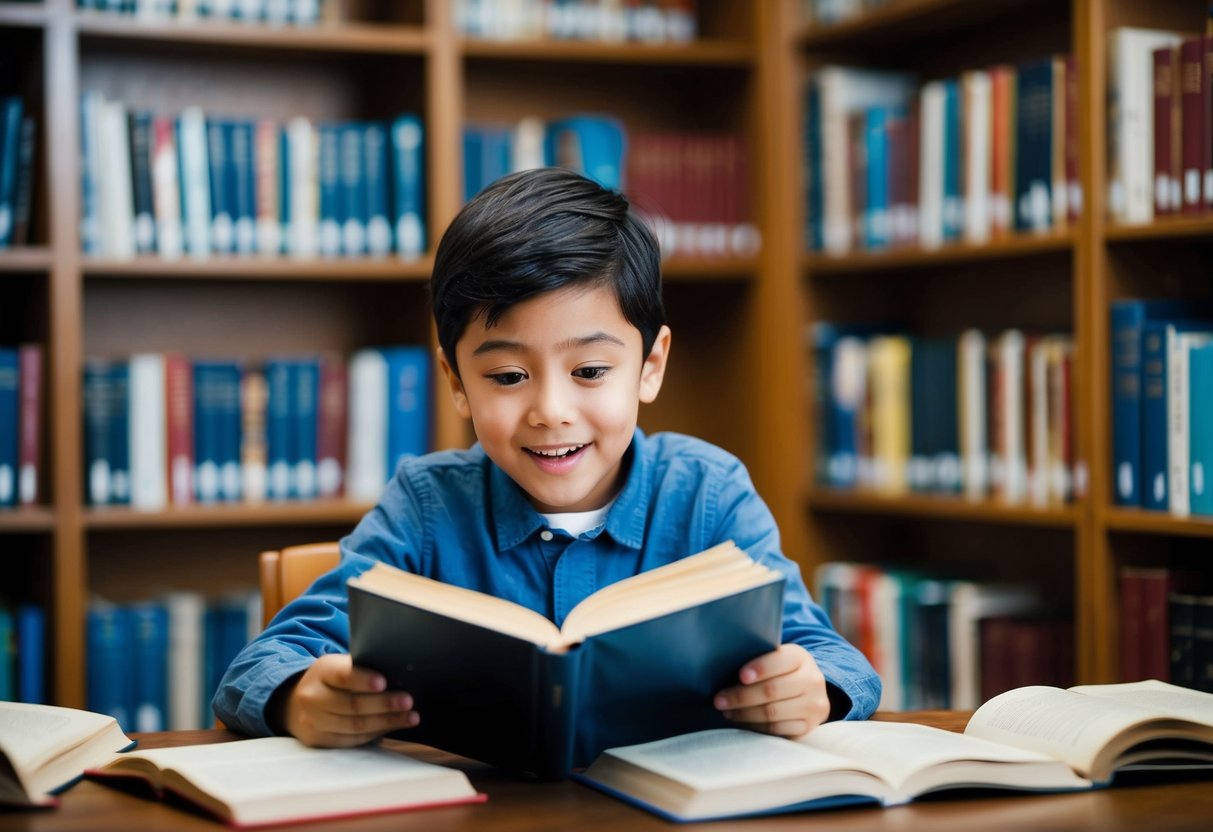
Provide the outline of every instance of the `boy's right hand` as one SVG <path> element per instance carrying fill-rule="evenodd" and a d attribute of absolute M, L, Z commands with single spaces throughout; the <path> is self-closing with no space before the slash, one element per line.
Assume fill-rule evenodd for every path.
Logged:
<path fill-rule="evenodd" d="M 360 745 L 393 731 L 418 725 L 419 716 L 413 709 L 413 698 L 403 691 L 386 691 L 386 679 L 378 672 L 355 666 L 349 654 L 327 654 L 318 658 L 299 678 L 285 700 L 284 726 L 290 734 L 309 746 L 340 747 Z"/>

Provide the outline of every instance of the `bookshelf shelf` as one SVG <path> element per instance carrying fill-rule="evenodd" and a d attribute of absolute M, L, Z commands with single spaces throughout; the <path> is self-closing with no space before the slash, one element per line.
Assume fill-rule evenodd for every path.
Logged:
<path fill-rule="evenodd" d="M 76 15 L 76 30 L 82 37 L 113 40 L 128 43 L 191 45 L 209 48 L 213 47 L 339 54 L 423 54 L 431 48 L 432 38 L 428 31 L 418 26 L 355 23 L 319 24 L 313 27 L 273 27 L 203 20 L 187 22 L 163 21 L 139 21 L 129 16 L 83 12 Z"/>
<path fill-rule="evenodd" d="M 50 269 L 53 257 L 51 250 L 47 247 L 37 246 L 23 247 L 0 251 L 0 273 L 11 272 L 43 272 Z"/>
<path fill-rule="evenodd" d="M 811 24 L 804 25 L 797 38 L 797 45 L 801 50 L 822 51 L 835 51 L 853 49 L 869 49 L 873 44 L 914 38 L 929 30 L 934 35 L 984 20 L 997 13 L 997 7 L 1013 5 L 1017 0 L 997 0 L 976 4 L 962 0 L 898 0 L 837 23 Z"/>
<path fill-rule="evenodd" d="M 887 497 L 867 492 L 814 487 L 808 490 L 805 503 L 811 511 L 868 515 L 905 516 L 1018 526 L 1073 528 L 1078 523 L 1079 509 L 1073 505 L 1059 507 L 1039 508 L 1023 505 L 1007 505 L 988 500 L 968 501 L 961 497 L 938 495 L 916 495 Z"/>
<path fill-rule="evenodd" d="M 934 249 L 901 249 L 856 252 L 841 256 L 814 253 L 804 255 L 801 268 L 817 278 L 868 272 L 906 270 L 957 264 L 1031 257 L 1070 251 L 1074 248 L 1075 236 L 1070 232 L 1028 236 L 1015 236 L 980 244 L 958 243 Z"/>
<path fill-rule="evenodd" d="M 56 518 L 54 511 L 46 507 L 31 507 L 0 511 L 0 534 L 39 533 L 54 531 Z"/>
<path fill-rule="evenodd" d="M 688 282 L 747 281 L 755 279 L 760 267 L 756 258 L 739 257 L 703 258 L 673 257 L 662 263 L 663 278 L 672 282 Z"/>
<path fill-rule="evenodd" d="M 468 59 L 487 59 L 507 61 L 593 63 L 696 67 L 746 67 L 753 62 L 755 55 L 754 47 L 750 42 L 726 40 L 702 40 L 685 44 L 604 43 L 568 40 L 494 41 L 468 38 L 461 42 L 462 53 Z"/>
<path fill-rule="evenodd" d="M 1135 225 L 1109 225 L 1106 235 L 1109 242 L 1118 243 L 1185 238 L 1213 243 L 1213 217 L 1205 215 L 1190 217 L 1177 217 L 1161 219 L 1149 224 Z"/>
<path fill-rule="evenodd" d="M 224 280 L 263 279 L 330 281 L 369 281 L 408 282 L 428 280 L 432 265 L 432 260 L 403 261 L 396 259 L 319 259 L 293 260 L 288 258 L 214 257 L 199 259 L 168 260 L 157 257 L 139 257 L 127 260 L 87 258 L 82 262 L 82 272 L 86 277 L 211 278 Z"/>
<path fill-rule="evenodd" d="M 340 501 L 316 501 L 308 502 L 249 505 L 244 504 L 191 506 L 160 511 L 143 511 L 119 507 L 91 507 L 85 511 L 85 526 L 92 530 L 143 530 L 172 528 L 239 527 L 301 527 L 355 524 L 373 505 Z"/>
<path fill-rule="evenodd" d="M 1116 532 L 1124 532 L 1148 535 L 1162 535 L 1213 538 L 1213 518 L 1205 517 L 1177 517 L 1161 512 L 1120 508 L 1108 509 L 1105 518 L 1105 523 L 1108 530 Z"/>
<path fill-rule="evenodd" d="M 9 26 L 34 28 L 44 26 L 48 19 L 48 12 L 44 3 L 0 3 L 0 25 Z"/>

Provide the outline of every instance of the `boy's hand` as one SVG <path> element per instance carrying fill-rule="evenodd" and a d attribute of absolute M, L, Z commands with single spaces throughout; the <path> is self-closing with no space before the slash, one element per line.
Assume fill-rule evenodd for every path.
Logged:
<path fill-rule="evenodd" d="M 714 699 L 714 706 L 728 718 L 753 729 L 780 736 L 797 737 L 805 734 L 826 720 L 831 710 L 824 677 L 811 655 L 798 644 L 784 644 L 775 650 L 751 661 L 742 667 L 739 673 L 742 684 L 719 692 Z"/>
<path fill-rule="evenodd" d="M 377 672 L 354 666 L 349 654 L 327 654 L 320 657 L 304 672 L 286 698 L 283 724 L 289 733 L 310 746 L 341 747 L 360 745 L 392 731 L 417 725 L 419 721 L 411 695 L 398 691 L 386 691 L 386 679 Z"/>

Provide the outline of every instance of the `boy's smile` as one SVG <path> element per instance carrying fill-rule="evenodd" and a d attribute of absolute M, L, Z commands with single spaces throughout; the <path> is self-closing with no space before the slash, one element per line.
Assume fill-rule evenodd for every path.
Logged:
<path fill-rule="evenodd" d="M 619 490 L 622 457 L 631 443 L 640 402 L 653 402 L 660 388 L 670 345 L 669 327 L 663 327 L 649 355 L 642 360 L 642 335 L 622 314 L 613 292 L 607 286 L 573 286 L 543 294 L 513 306 L 489 329 L 482 314 L 473 319 L 455 346 L 459 378 L 443 356 L 440 360 L 458 412 L 472 421 L 478 439 L 489 457 L 526 491 L 537 510 L 547 513 L 586 511 L 604 506 Z"/>

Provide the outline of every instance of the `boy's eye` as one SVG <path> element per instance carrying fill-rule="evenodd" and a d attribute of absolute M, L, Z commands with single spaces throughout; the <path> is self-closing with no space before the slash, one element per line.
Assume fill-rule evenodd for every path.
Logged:
<path fill-rule="evenodd" d="M 573 371 L 573 375 L 578 378 L 585 380 L 600 380 L 608 373 L 610 368 L 605 366 L 592 366 L 579 368 Z"/>
<path fill-rule="evenodd" d="M 490 374 L 486 377 L 495 384 L 503 387 L 516 385 L 520 383 L 525 379 L 525 375 L 521 372 L 513 371 L 503 372 Z"/>

